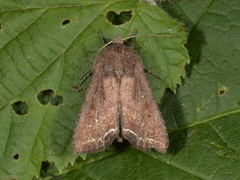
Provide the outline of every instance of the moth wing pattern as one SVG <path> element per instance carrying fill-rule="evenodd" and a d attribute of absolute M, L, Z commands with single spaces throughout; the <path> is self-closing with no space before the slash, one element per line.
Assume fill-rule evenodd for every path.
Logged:
<path fill-rule="evenodd" d="M 147 80 L 145 76 L 144 71 L 143 65 L 139 56 L 135 52 L 135 54 L 126 58 L 132 58 L 126 61 L 135 62 L 134 66 L 130 70 L 126 70 L 126 75 L 122 77 L 120 91 L 122 109 L 121 120 L 121 126 L 122 136 L 126 139 L 133 145 L 137 148 L 143 150 L 154 149 L 159 152 L 165 153 L 167 149 L 168 145 L 168 137 L 165 124 L 155 99 L 153 96 Z"/>
<path fill-rule="evenodd" d="M 92 79 L 89 85 L 85 101 L 79 114 L 77 123 L 74 134 L 73 148 L 76 153 L 86 153 L 97 152 L 104 149 L 108 145 L 112 143 L 114 139 L 118 137 L 119 133 L 118 97 L 115 92 L 118 92 L 119 85 L 114 77 L 110 75 L 106 76 L 106 71 L 104 71 L 105 66 L 104 62 L 107 61 L 104 56 L 104 49 L 102 55 L 98 55 L 95 60 L 93 75 Z"/>

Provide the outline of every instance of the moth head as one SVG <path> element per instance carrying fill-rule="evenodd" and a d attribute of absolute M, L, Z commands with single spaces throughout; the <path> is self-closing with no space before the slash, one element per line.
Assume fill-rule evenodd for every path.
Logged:
<path fill-rule="evenodd" d="M 125 43 L 122 41 L 124 41 L 122 37 L 118 36 L 113 40 L 114 45 L 115 44 L 119 43 L 121 44 Z"/>

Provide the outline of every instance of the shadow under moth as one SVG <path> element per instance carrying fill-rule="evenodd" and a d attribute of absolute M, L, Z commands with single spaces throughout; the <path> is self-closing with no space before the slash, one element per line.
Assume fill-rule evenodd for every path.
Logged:
<path fill-rule="evenodd" d="M 119 37 L 113 41 L 113 43 L 103 48 L 96 56 L 93 68 L 92 79 L 89 85 L 87 93 L 79 115 L 74 134 L 73 147 L 75 153 L 86 153 L 97 152 L 102 150 L 116 139 L 121 138 L 127 139 L 130 143 L 138 149 L 143 150 L 154 149 L 159 152 L 165 153 L 168 147 L 168 136 L 163 118 L 148 83 L 144 73 L 144 68 L 140 56 L 132 49 L 128 46 L 123 44 L 123 40 Z"/>

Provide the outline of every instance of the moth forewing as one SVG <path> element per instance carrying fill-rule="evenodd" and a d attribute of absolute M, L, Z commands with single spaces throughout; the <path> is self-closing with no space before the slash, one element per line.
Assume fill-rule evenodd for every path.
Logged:
<path fill-rule="evenodd" d="M 112 66 L 110 59 L 105 55 L 109 53 L 107 49 L 103 49 L 96 57 L 95 62 L 93 69 L 93 76 L 88 89 L 85 101 L 79 114 L 77 123 L 74 134 L 73 148 L 76 153 L 84 153 L 97 152 L 103 149 L 108 145 L 111 144 L 114 139 L 118 137 L 119 131 L 119 118 L 118 98 L 117 94 L 119 86 L 116 80 L 113 69 L 109 68 Z M 108 62 L 108 71 L 106 71 L 106 62 Z"/>
<path fill-rule="evenodd" d="M 96 152 L 101 150 L 119 136 L 126 139 L 137 148 L 142 150 L 153 149 L 160 152 L 166 152 L 168 145 L 168 137 L 164 121 L 162 117 L 145 76 L 141 59 L 137 53 L 129 47 L 125 45 L 117 37 L 115 42 L 103 48 L 98 54 L 95 60 L 93 71 L 93 77 L 90 83 L 86 98 L 81 110 L 75 131 L 73 146 L 75 152 L 80 153 Z"/>
<path fill-rule="evenodd" d="M 156 102 L 153 96 L 147 80 L 145 76 L 142 63 L 140 58 L 136 53 L 129 57 L 129 61 L 134 61 L 135 63 L 134 68 L 130 74 L 130 76 L 126 76 L 122 78 L 120 91 L 121 95 L 122 109 L 121 128 L 123 137 L 129 141 L 132 144 L 139 149 L 146 150 L 151 148 L 163 153 L 166 152 L 168 145 L 168 137 L 165 124 L 160 111 Z"/>

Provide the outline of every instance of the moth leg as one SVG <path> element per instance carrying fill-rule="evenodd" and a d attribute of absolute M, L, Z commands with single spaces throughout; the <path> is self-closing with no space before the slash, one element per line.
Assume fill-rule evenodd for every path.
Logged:
<path fill-rule="evenodd" d="M 93 72 L 92 74 L 92 71 L 89 71 L 85 73 L 80 79 L 80 83 L 79 84 L 72 87 L 72 88 L 78 92 L 80 92 L 82 90 L 82 86 L 89 77 L 92 76 Z"/>
<path fill-rule="evenodd" d="M 145 67 L 144 69 L 144 72 L 148 73 L 154 77 L 158 79 L 162 80 L 161 77 L 160 77 L 154 73 L 149 70 L 148 71 Z"/>

